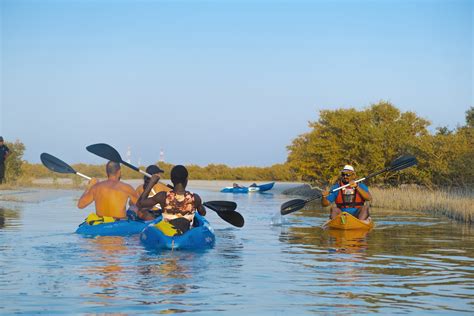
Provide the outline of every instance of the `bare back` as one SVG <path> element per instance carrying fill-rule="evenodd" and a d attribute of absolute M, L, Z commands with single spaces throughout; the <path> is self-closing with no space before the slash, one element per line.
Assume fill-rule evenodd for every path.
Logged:
<path fill-rule="evenodd" d="M 96 214 L 100 216 L 108 216 L 118 218 L 126 218 L 126 205 L 129 198 L 132 204 L 137 203 L 138 196 L 135 190 L 129 185 L 119 181 L 109 179 L 93 185 L 88 191 L 83 194 L 78 203 L 78 208 L 83 208 L 95 201 Z"/>

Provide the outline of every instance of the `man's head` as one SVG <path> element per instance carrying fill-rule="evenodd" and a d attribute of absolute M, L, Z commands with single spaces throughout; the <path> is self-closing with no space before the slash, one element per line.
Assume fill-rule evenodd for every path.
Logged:
<path fill-rule="evenodd" d="M 156 174 L 164 173 L 164 170 L 155 165 L 150 165 L 146 168 L 146 172 L 151 175 Z M 146 182 L 150 179 L 146 176 L 144 176 L 144 181 Z"/>
<path fill-rule="evenodd" d="M 180 183 L 185 187 L 186 187 L 188 179 L 188 172 L 186 168 L 182 165 L 177 165 L 172 168 L 171 173 L 171 180 L 173 184 L 175 186 Z"/>
<path fill-rule="evenodd" d="M 352 165 L 345 165 L 341 171 L 341 179 L 344 184 L 345 184 L 349 183 L 349 181 L 354 179 L 355 177 L 355 171 Z"/>
<path fill-rule="evenodd" d="M 106 164 L 106 170 L 108 178 L 110 178 L 114 176 L 120 179 L 121 175 L 121 171 L 120 164 L 116 162 L 110 161 Z"/>

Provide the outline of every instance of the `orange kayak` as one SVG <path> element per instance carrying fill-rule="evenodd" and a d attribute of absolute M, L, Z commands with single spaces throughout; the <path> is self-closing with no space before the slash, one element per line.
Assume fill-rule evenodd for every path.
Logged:
<path fill-rule="evenodd" d="M 333 219 L 326 222 L 323 226 L 324 228 L 337 229 L 345 230 L 360 229 L 369 230 L 373 228 L 374 224 L 370 217 L 366 220 L 360 220 L 357 218 L 346 212 L 343 212 Z"/>

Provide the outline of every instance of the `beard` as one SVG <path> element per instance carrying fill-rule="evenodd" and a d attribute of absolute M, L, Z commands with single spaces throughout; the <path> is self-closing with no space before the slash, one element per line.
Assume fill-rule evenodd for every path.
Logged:
<path fill-rule="evenodd" d="M 350 181 L 345 179 L 347 178 L 343 178 L 342 181 L 343 184 L 348 184 L 349 182 Z"/>

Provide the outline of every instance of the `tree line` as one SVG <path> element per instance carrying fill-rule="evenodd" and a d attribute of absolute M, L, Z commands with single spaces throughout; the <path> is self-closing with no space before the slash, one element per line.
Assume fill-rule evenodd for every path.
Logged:
<path fill-rule="evenodd" d="M 320 111 L 318 120 L 309 123 L 311 130 L 297 137 L 288 147 L 289 153 L 287 164 L 302 180 L 322 185 L 335 181 L 343 165 L 352 163 L 358 175 L 363 176 L 382 169 L 401 154 L 414 154 L 418 159 L 419 163 L 417 167 L 407 169 L 402 172 L 386 173 L 369 181 L 379 185 L 399 185 L 405 183 L 422 185 L 431 188 L 439 187 L 458 188 L 472 188 L 474 181 L 474 171 L 472 167 L 474 162 L 474 107 L 469 108 L 466 113 L 466 124 L 451 130 L 446 127 L 440 127 L 432 134 L 428 129 L 430 121 L 419 117 L 412 111 L 403 112 L 388 102 L 382 101 L 362 110 L 350 109 L 324 110 Z"/>
<path fill-rule="evenodd" d="M 430 122 L 410 111 L 403 112 L 388 102 L 382 101 L 361 110 L 354 109 L 320 110 L 318 120 L 309 122 L 310 131 L 296 137 L 287 148 L 289 153 L 286 162 L 268 167 L 232 167 L 222 164 L 211 164 L 206 166 L 188 165 L 190 179 L 209 180 L 301 181 L 324 186 L 335 181 L 343 165 L 352 164 L 360 176 L 382 169 L 398 156 L 404 154 L 413 154 L 419 159 L 418 167 L 407 169 L 401 172 L 383 174 L 370 180 L 370 184 L 385 185 L 415 184 L 433 188 L 439 187 L 458 188 L 473 188 L 474 181 L 474 107 L 469 108 L 466 112 L 466 123 L 451 130 L 446 127 L 439 127 L 433 132 L 429 132 Z M 32 164 L 22 160 L 25 147 L 19 140 L 13 143 L 7 143 L 12 153 L 6 162 L 6 181 L 11 182 L 39 178 L 77 177 L 76 176 L 53 173 L 40 164 Z M 105 178 L 105 165 L 74 164 L 73 169 L 92 177 Z M 132 179 L 140 179 L 142 175 L 125 167 L 122 171 L 123 178 Z M 168 178 L 173 164 L 160 162 L 159 166 L 165 171 L 165 178 Z"/>

